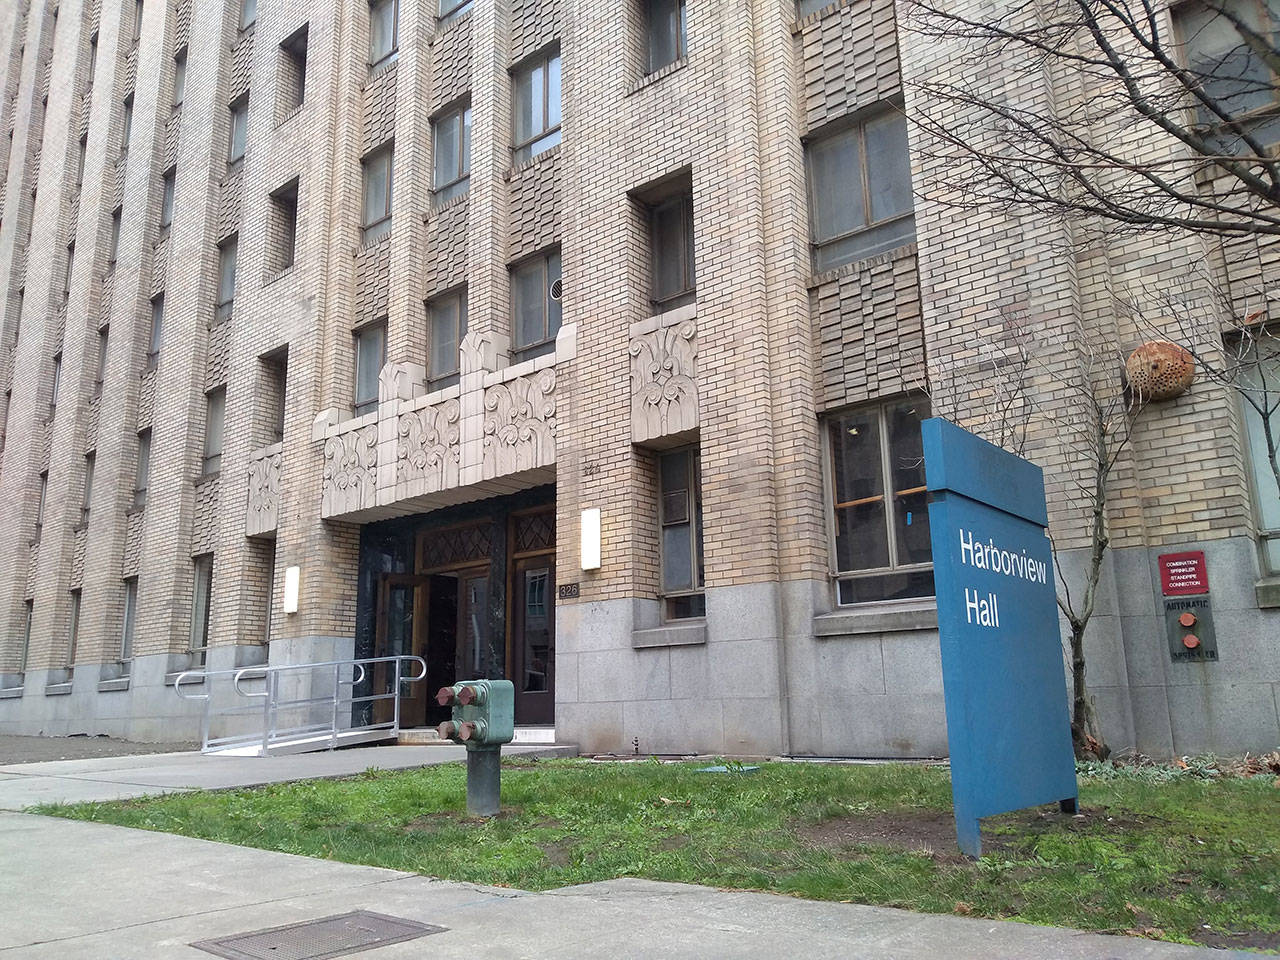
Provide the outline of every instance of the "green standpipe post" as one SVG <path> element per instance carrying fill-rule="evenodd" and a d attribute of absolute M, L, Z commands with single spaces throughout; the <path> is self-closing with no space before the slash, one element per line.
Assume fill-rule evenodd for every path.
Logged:
<path fill-rule="evenodd" d="M 467 746 L 467 808 L 469 816 L 494 817 L 500 812 L 500 779 L 501 745 L 512 741 L 514 734 L 514 686 L 509 680 L 473 680 L 441 688 L 437 695 L 437 702 L 442 706 L 452 706 L 452 718 L 439 725 L 439 737 Z"/>

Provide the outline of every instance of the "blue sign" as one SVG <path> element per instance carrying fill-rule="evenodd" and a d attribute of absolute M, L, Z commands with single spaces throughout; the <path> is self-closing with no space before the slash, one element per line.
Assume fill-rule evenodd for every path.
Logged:
<path fill-rule="evenodd" d="M 1042 469 L 938 417 L 922 424 L 951 771 L 958 846 L 973 858 L 981 853 L 979 818 L 1056 801 L 1067 811 L 1075 810 L 1077 789 Z"/>

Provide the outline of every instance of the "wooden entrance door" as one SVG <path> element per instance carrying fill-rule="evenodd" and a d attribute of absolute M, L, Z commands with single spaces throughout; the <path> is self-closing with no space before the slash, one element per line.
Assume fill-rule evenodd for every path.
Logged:
<path fill-rule="evenodd" d="M 380 583 L 375 649 L 374 657 L 406 655 L 425 657 L 426 643 L 425 619 L 430 578 L 411 575 L 384 575 Z M 425 725 L 427 705 L 434 691 L 427 691 L 425 682 L 402 684 L 401 714 L 400 721 L 402 728 Z M 393 693 L 394 663 L 373 664 L 371 695 Z M 374 722 L 388 722 L 393 719 L 394 703 L 390 698 L 373 701 Z M 402 666 L 402 673 L 417 674 L 415 666 Z"/>
<path fill-rule="evenodd" d="M 554 723 L 554 673 L 555 651 L 554 601 L 555 595 L 554 553 L 515 560 L 512 581 L 512 657 L 510 674 L 515 686 L 515 718 L 517 724 L 550 725 Z"/>

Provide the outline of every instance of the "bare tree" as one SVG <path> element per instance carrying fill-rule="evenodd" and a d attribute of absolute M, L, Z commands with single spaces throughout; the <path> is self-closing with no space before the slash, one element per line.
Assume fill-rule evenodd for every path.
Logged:
<path fill-rule="evenodd" d="M 1068 244 L 1106 243 L 1113 236 L 1148 231 L 1199 243 L 1207 261 L 1228 265 L 1235 244 L 1280 238 L 1280 156 L 1266 146 L 1280 138 L 1280 28 L 1272 5 L 1248 0 L 1191 0 L 1176 9 L 1154 0 L 1012 0 L 1006 3 L 905 0 L 900 24 L 938 69 L 908 84 L 908 113 L 926 176 L 916 193 L 931 204 L 1060 221 Z M 1053 424 L 1076 443 L 1078 469 L 1068 496 L 1079 508 L 1089 558 L 1073 583 L 1055 546 L 1073 681 L 1072 729 L 1077 755 L 1106 753 L 1086 683 L 1084 637 L 1093 614 L 1106 551 L 1108 489 L 1142 407 L 1117 388 L 1114 375 L 1123 345 L 1114 340 L 1082 347 L 1083 374 L 1066 385 L 1076 413 Z M 1201 376 L 1239 395 L 1263 445 L 1280 497 L 1280 340 L 1268 314 L 1268 299 L 1232 288 L 1226 274 L 1203 270 L 1187 282 L 1196 289 L 1170 297 L 1143 291 L 1149 302 L 1119 304 L 1157 337 L 1175 340 L 1193 354 Z M 1031 420 L 1055 421 L 1044 400 L 1044 375 L 1009 381 L 1008 366 L 988 364 L 977 372 L 1006 382 L 994 392 L 1028 393 L 1023 410 Z M 984 434 L 1009 449 L 1006 429 Z M 1000 425 L 989 410 L 978 419 Z"/>

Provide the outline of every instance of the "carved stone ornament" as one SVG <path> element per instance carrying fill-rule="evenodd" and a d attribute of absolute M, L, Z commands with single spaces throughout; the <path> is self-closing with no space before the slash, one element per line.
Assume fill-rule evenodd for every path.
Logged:
<path fill-rule="evenodd" d="M 254 536 L 277 530 L 278 520 L 282 453 L 275 451 L 258 457 L 250 463 L 248 471 L 248 498 L 246 522 L 246 536 Z"/>
<path fill-rule="evenodd" d="M 359 429 L 339 434 L 326 439 L 324 449 L 324 465 L 322 487 L 322 516 L 333 516 L 373 506 L 376 501 L 377 425 L 368 425 Z"/>
<path fill-rule="evenodd" d="M 460 403 L 455 399 L 400 415 L 397 428 L 396 469 L 397 484 L 425 480 L 425 492 L 433 492 L 457 486 L 459 481 L 460 435 L 459 431 Z"/>
<path fill-rule="evenodd" d="M 483 475 L 486 479 L 553 464 L 555 460 L 555 372 L 552 367 L 526 377 L 521 377 L 487 388 L 484 397 L 483 444 Z"/>
<path fill-rule="evenodd" d="M 696 322 L 690 319 L 633 337 L 629 346 L 631 361 L 631 408 L 633 439 L 640 442 L 686 431 L 698 426 L 698 403 L 696 377 Z"/>
<path fill-rule="evenodd" d="M 1191 353 L 1179 345 L 1163 340 L 1145 342 L 1131 353 L 1127 360 L 1125 369 L 1129 387 L 1138 401 L 1163 401 L 1175 398 L 1185 392 L 1193 383 L 1195 376 L 1195 363 Z"/>

